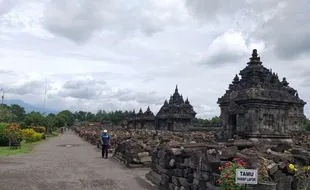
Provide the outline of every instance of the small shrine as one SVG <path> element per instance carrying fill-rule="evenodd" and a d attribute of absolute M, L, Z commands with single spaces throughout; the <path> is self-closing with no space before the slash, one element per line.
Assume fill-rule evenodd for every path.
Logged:
<path fill-rule="evenodd" d="M 252 56 L 244 69 L 240 71 L 239 75 L 236 75 L 225 94 L 217 100 L 221 110 L 221 119 L 223 127 L 223 135 L 225 139 L 234 138 L 235 135 L 255 141 L 262 139 L 270 141 L 291 141 L 289 134 L 290 131 L 301 129 L 302 126 L 305 119 L 304 108 L 306 102 L 299 98 L 298 91 L 290 87 L 285 77 L 280 82 L 278 75 L 271 70 L 264 67 L 256 49 L 254 49 L 252 55 Z"/>

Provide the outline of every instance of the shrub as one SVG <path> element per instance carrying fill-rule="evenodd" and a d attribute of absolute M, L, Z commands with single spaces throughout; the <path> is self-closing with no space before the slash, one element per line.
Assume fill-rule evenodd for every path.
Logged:
<path fill-rule="evenodd" d="M 7 125 L 7 123 L 0 123 L 0 146 L 8 146 L 9 144 L 9 140 L 5 135 L 5 129 Z"/>
<path fill-rule="evenodd" d="M 22 139 L 21 131 L 19 125 L 16 123 L 9 123 L 11 124 L 7 124 L 4 130 L 4 136 L 8 138 L 10 140 L 16 140 L 21 141 Z"/>
<path fill-rule="evenodd" d="M 33 130 L 38 133 L 45 133 L 46 132 L 46 128 L 43 126 L 39 126 L 35 127 L 32 127 Z"/>
<path fill-rule="evenodd" d="M 236 169 L 244 169 L 246 164 L 241 159 L 237 158 L 236 158 L 232 161 L 234 162 L 226 162 L 223 167 L 218 168 L 221 172 L 220 178 L 218 181 L 218 182 L 221 187 L 221 189 L 228 190 L 245 190 L 246 188 L 246 186 L 242 184 L 236 184 L 235 181 L 236 173 Z"/>
<path fill-rule="evenodd" d="M 294 178 L 298 180 L 297 181 L 296 188 L 301 190 L 305 190 L 309 189 L 310 185 L 310 166 L 304 166 L 302 167 L 297 165 L 291 164 L 288 165 L 288 170 L 292 173 L 294 174 Z"/>
<path fill-rule="evenodd" d="M 41 133 L 37 133 L 34 129 L 25 129 L 21 130 L 23 138 L 26 142 L 36 142 L 42 140 L 42 135 Z"/>

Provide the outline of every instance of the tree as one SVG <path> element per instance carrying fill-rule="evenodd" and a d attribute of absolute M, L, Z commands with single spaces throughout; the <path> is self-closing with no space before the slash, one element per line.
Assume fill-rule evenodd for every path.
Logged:
<path fill-rule="evenodd" d="M 56 128 L 60 128 L 65 126 L 67 118 L 67 116 L 63 114 L 57 114 L 54 119 L 54 123 L 53 124 Z"/>
<path fill-rule="evenodd" d="M 26 113 L 25 121 L 26 125 L 31 126 L 46 126 L 47 124 L 47 119 L 39 112 L 33 112 L 35 111 L 31 112 L 27 114 Z"/>
<path fill-rule="evenodd" d="M 220 124 L 220 122 L 221 122 L 219 117 L 217 116 L 215 116 L 211 118 L 210 123 L 213 124 Z"/>
<path fill-rule="evenodd" d="M 47 128 L 53 129 L 55 126 L 54 127 L 55 123 L 55 119 L 56 115 L 52 113 L 51 113 L 46 116 L 47 124 Z"/>
<path fill-rule="evenodd" d="M 12 113 L 12 111 L 11 111 L 9 106 L 5 105 L 0 105 L 0 122 L 15 122 L 17 120 L 17 116 Z"/>
<path fill-rule="evenodd" d="M 72 126 L 73 125 L 75 120 L 74 116 L 72 112 L 68 110 L 66 110 L 59 112 L 58 115 L 62 115 L 66 116 L 65 118 L 65 122 L 68 126 Z"/>
<path fill-rule="evenodd" d="M 12 104 L 10 107 L 11 112 L 15 115 L 17 116 L 17 121 L 20 122 L 24 120 L 25 118 L 26 113 L 24 107 L 22 107 L 16 104 Z"/>

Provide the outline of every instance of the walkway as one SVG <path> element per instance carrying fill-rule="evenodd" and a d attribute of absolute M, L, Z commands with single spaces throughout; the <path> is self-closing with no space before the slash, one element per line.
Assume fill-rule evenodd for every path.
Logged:
<path fill-rule="evenodd" d="M 36 147 L 36 151 L 30 154 L 17 156 L 5 157 L 0 157 L 0 189 L 3 190 L 153 190 L 154 188 L 150 184 L 143 180 L 144 176 L 148 171 L 148 169 L 128 169 L 112 158 L 106 159 L 101 158 L 100 150 L 97 149 L 71 132 L 69 132 L 59 137 L 52 138 L 41 144 Z M 70 144 L 73 146 L 61 146 Z"/>

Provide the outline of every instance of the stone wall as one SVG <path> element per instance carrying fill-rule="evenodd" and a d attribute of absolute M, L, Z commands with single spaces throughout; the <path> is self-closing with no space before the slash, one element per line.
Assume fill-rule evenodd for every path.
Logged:
<path fill-rule="evenodd" d="M 151 161 L 151 155 L 156 148 L 161 145 L 172 146 L 181 142 L 193 143 L 200 142 L 210 142 L 214 141 L 214 132 L 198 132 L 188 133 L 176 132 L 164 131 L 142 130 L 135 130 L 131 135 L 131 137 L 127 139 L 119 140 L 115 148 L 114 157 L 126 164 L 126 166 L 131 167 L 150 167 Z"/>
<path fill-rule="evenodd" d="M 152 170 L 145 177 L 162 189 L 177 190 L 195 190 L 216 189 L 220 189 L 218 182 L 220 175 L 219 167 L 223 166 L 227 162 L 235 158 L 240 158 L 248 164 L 248 168 L 258 168 L 260 177 L 265 173 L 270 181 L 278 184 L 276 190 L 286 190 L 297 189 L 297 185 L 301 183 L 288 168 L 289 163 L 293 163 L 302 166 L 309 165 L 310 158 L 310 154 L 308 150 L 299 147 L 293 148 L 283 144 L 276 147 L 270 147 L 260 144 L 255 145 L 248 141 L 236 141 L 223 144 L 182 144 L 171 146 L 162 146 L 157 148 L 152 155 L 152 162 L 151 166 Z M 248 189 L 258 189 L 263 190 L 267 188 L 262 185 L 249 187 Z"/>

